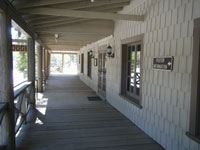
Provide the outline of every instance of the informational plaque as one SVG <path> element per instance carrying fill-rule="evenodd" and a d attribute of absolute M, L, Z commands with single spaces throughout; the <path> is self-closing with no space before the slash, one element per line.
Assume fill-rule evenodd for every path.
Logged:
<path fill-rule="evenodd" d="M 171 56 L 167 56 L 165 57 L 154 57 L 153 60 L 153 69 L 155 69 L 167 71 L 172 71 L 173 70 L 173 66 L 174 58 Z"/>
<path fill-rule="evenodd" d="M 12 50 L 15 51 L 22 51 L 26 52 L 27 50 L 27 45 L 12 45 Z"/>

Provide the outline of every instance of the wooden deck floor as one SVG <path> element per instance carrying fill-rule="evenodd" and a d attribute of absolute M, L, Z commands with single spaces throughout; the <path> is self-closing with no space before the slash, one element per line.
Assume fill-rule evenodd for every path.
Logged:
<path fill-rule="evenodd" d="M 18 150 L 87 150 L 91 149 L 92 150 L 162 150 L 164 149 L 148 136 L 105 101 L 88 101 L 87 96 L 95 96 L 95 93 L 83 83 L 79 80 L 78 76 L 51 76 L 48 81 L 48 85 L 43 97 L 37 103 L 37 108 L 41 111 L 32 111 L 31 115 L 35 119 L 24 126 L 17 138 L 17 144 Z M 44 114 L 40 113 L 46 109 L 46 113 Z"/>

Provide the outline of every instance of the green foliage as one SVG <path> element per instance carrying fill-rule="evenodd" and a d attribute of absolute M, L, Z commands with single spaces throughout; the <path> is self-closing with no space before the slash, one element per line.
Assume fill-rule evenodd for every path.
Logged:
<path fill-rule="evenodd" d="M 20 72 L 27 73 L 27 53 L 25 52 L 19 52 L 19 54 L 16 60 L 16 67 Z"/>

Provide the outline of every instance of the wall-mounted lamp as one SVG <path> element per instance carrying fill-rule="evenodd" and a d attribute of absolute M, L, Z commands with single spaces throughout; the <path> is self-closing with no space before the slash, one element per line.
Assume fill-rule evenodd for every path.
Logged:
<path fill-rule="evenodd" d="M 55 40 L 57 44 L 58 42 L 59 34 L 55 34 Z"/>
<path fill-rule="evenodd" d="M 90 58 L 94 58 L 94 53 L 91 49 L 89 53 L 90 57 Z"/>
<path fill-rule="evenodd" d="M 114 58 L 114 54 L 112 50 L 112 46 L 111 48 L 110 44 L 107 48 L 107 56 L 110 57 Z"/>

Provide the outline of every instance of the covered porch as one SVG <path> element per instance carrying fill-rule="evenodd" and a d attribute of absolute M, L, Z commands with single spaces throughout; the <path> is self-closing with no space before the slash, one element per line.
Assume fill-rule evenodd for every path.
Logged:
<path fill-rule="evenodd" d="M 62 149 L 71 150 L 75 149 L 136 150 L 155 150 L 159 149 L 176 150 L 200 150 L 200 103 L 199 99 L 200 79 L 200 0 L 27 0 L 0 0 L 0 150 L 41 150 Z"/>

